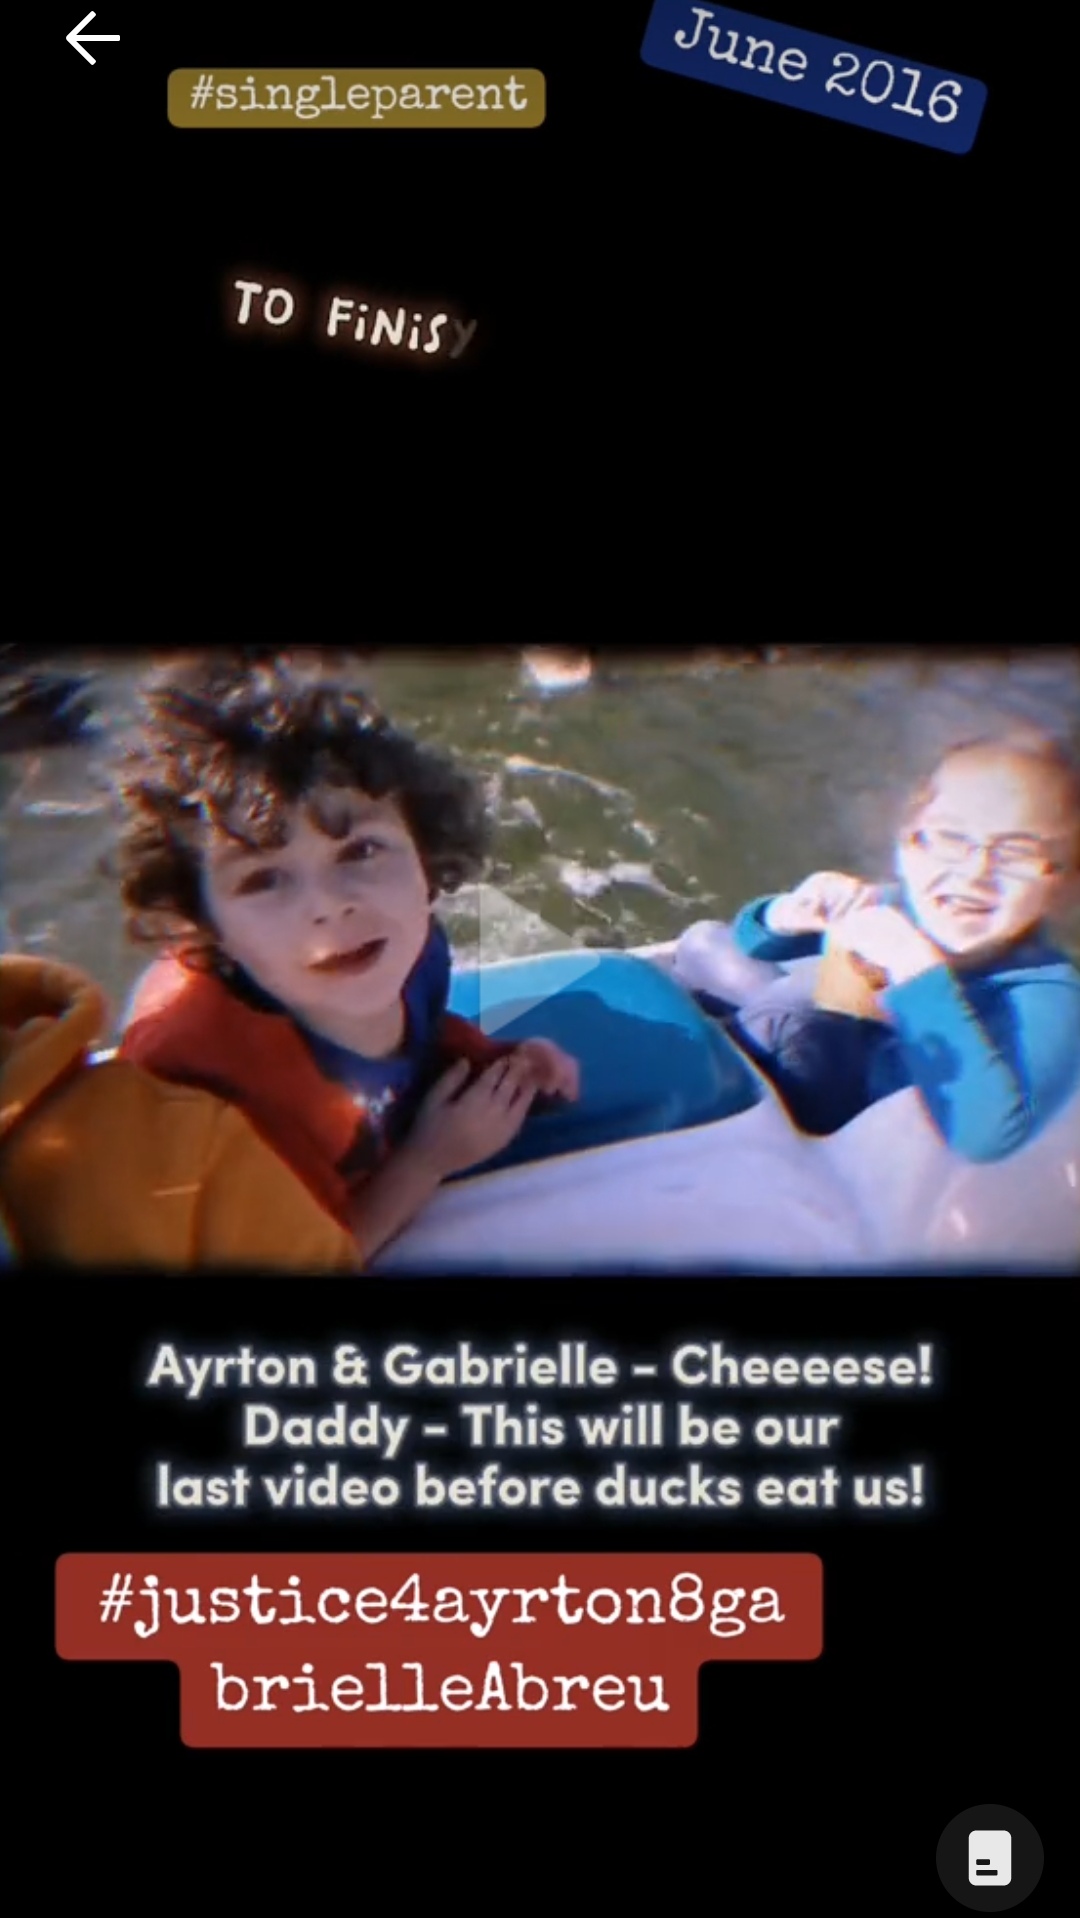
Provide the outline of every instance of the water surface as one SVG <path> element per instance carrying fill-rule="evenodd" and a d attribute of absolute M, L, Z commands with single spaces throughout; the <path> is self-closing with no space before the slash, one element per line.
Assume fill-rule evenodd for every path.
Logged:
<path fill-rule="evenodd" d="M 396 719 L 463 754 L 486 775 L 499 827 L 490 889 L 447 903 L 446 918 L 458 950 L 498 954 L 568 944 L 624 947 L 671 938 L 696 918 L 729 918 L 748 897 L 789 886 L 819 866 L 886 876 L 893 828 L 907 792 L 948 744 L 1021 719 L 1080 745 L 1080 655 L 1064 648 L 1003 657 L 943 656 L 933 650 L 847 652 L 788 649 L 765 664 L 732 651 L 643 655 L 602 662 L 587 685 L 548 693 L 527 678 L 516 649 L 498 652 L 384 652 L 366 661 L 361 676 Z M 95 672 L 99 734 L 84 744 L 0 757 L 0 848 L 3 908 L 12 945 L 69 960 L 94 974 L 119 1007 L 147 958 L 127 944 L 108 867 L 115 829 L 107 776 L 108 753 L 131 716 L 139 660 L 68 654 L 56 665 Z M 1064 928 L 1064 943 L 1080 959 L 1080 914 Z"/>

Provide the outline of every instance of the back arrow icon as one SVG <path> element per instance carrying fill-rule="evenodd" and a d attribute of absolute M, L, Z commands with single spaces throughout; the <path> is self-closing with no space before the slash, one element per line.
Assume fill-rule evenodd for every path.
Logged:
<path fill-rule="evenodd" d="M 88 52 L 83 42 L 87 40 L 96 42 L 109 41 L 119 42 L 119 34 L 83 34 L 83 30 L 97 15 L 92 10 L 66 37 L 67 41 L 91 64 L 97 64 L 94 56 Z"/>

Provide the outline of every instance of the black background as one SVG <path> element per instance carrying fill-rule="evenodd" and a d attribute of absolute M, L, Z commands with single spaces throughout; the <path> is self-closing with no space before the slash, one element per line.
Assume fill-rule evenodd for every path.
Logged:
<path fill-rule="evenodd" d="M 992 1799 L 1020 1810 L 1041 1834 L 1049 1860 L 1038 1900 L 1051 1900 L 1063 1830 L 1054 1810 L 1053 1704 L 1068 1666 L 1067 1497 L 1070 1482 L 1068 1281 L 1023 1277 L 936 1280 L 618 1279 L 584 1282 L 121 1280 L 47 1284 L 37 1294 L 48 1428 L 65 1434 L 49 1469 L 39 1619 L 48 1617 L 52 1558 L 65 1550 L 312 1550 L 506 1549 L 817 1550 L 825 1564 L 825 1654 L 810 1665 L 720 1664 L 702 1672 L 700 1742 L 689 1751 L 647 1753 L 202 1753 L 178 1743 L 178 1677 L 168 1668 L 52 1664 L 53 1777 L 60 1792 L 93 1811 L 102 1841 L 125 1819 L 152 1816 L 208 1836 L 211 1806 L 283 1807 L 331 1873 L 339 1852 L 327 1834 L 359 1808 L 372 1846 L 382 1821 L 400 1819 L 440 1844 L 450 1828 L 474 1830 L 465 1883 L 481 1884 L 510 1835 L 548 1832 L 549 1890 L 571 1881 L 579 1849 L 637 1870 L 651 1853 L 699 1872 L 747 1911 L 821 1893 L 840 1912 L 944 1905 L 933 1859 L 941 1830 L 963 1807 Z M 152 1350 L 166 1337 L 189 1351 L 234 1349 L 241 1341 L 308 1351 L 350 1338 L 373 1348 L 400 1337 L 437 1351 L 466 1335 L 497 1350 L 524 1336 L 539 1350 L 568 1335 L 646 1361 L 677 1340 L 716 1336 L 737 1351 L 900 1349 L 934 1343 L 939 1386 L 900 1393 L 678 1394 L 719 1413 L 785 1403 L 844 1413 L 840 1469 L 928 1464 L 928 1504 L 922 1513 L 778 1516 L 715 1513 L 663 1522 L 576 1515 L 568 1522 L 383 1517 L 209 1522 L 151 1511 L 148 1462 L 161 1456 L 198 1470 L 236 1460 L 235 1407 L 221 1397 L 194 1405 L 143 1388 Z M 719 1470 L 811 1470 L 807 1454 L 709 1454 Z M 567 1454 L 504 1454 L 504 1469 L 548 1469 Z M 424 1395 L 394 1394 L 394 1410 L 425 1410 Z M 272 1846 L 250 1868 L 276 1868 Z"/>
<path fill-rule="evenodd" d="M 763 509 L 775 526 L 776 494 L 787 479 L 804 518 L 826 473 L 836 517 L 871 491 L 908 509 L 927 493 L 949 497 L 953 539 L 991 451 L 997 458 L 1039 371 L 1028 349 L 1042 323 L 1044 177 L 1039 147 L 1054 80 L 1043 71 L 1040 94 L 1006 21 L 985 8 L 789 4 L 783 22 L 986 82 L 990 94 L 973 151 L 961 157 L 647 68 L 640 58 L 649 0 L 594 6 L 413 0 L 399 8 L 199 6 L 169 14 L 115 7 L 120 46 L 99 48 L 93 69 L 61 42 L 58 53 L 80 178 L 57 211 L 80 300 L 57 309 L 57 326 L 87 371 L 65 402 L 93 438 L 122 429 L 153 467 L 164 505 L 226 497 L 235 516 L 343 506 L 362 534 L 393 514 L 421 527 L 451 511 L 466 474 L 493 497 L 511 488 L 550 510 L 554 488 L 585 477 L 598 494 L 620 482 L 664 498 L 676 486 L 721 508 L 746 459 L 770 473 Z M 539 67 L 548 79 L 548 121 L 534 132 L 213 131 L 172 129 L 165 120 L 165 78 L 172 67 L 399 65 Z M 326 293 L 344 285 L 446 303 L 481 322 L 473 345 L 457 365 L 438 369 L 302 342 L 290 329 L 263 341 L 229 331 L 227 282 L 252 267 Z"/>

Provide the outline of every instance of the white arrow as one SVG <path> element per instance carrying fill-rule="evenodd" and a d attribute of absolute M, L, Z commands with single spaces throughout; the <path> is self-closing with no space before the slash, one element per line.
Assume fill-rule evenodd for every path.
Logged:
<path fill-rule="evenodd" d="M 94 56 L 87 51 L 84 40 L 99 42 L 104 41 L 119 41 L 119 34 L 110 34 L 84 35 L 82 31 L 97 15 L 92 10 L 66 37 L 67 41 L 91 64 L 96 64 Z"/>
<path fill-rule="evenodd" d="M 485 1033 L 492 1035 L 586 977 L 598 967 L 601 957 L 593 948 L 566 948 L 566 936 L 492 886 L 481 884 L 476 887 L 478 934 L 478 972 L 461 970 L 460 980 L 468 1002 L 468 1016 L 476 1019 Z M 488 974 L 485 968 L 507 954 L 511 946 L 528 955 L 554 950 L 559 954 L 555 974 L 541 975 L 540 990 L 518 995 L 510 1004 L 498 985 L 499 975 Z M 470 988 L 475 987 L 475 1006 Z"/>

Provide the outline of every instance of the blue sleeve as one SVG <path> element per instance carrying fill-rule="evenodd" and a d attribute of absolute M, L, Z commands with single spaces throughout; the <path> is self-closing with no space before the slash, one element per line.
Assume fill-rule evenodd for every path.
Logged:
<path fill-rule="evenodd" d="M 1037 1135 L 1080 1086 L 1080 980 L 1064 971 L 1056 978 L 1032 978 L 1001 987 L 991 1032 L 948 967 L 942 965 L 884 992 L 881 1002 L 893 1018 L 913 1080 L 948 1145 L 968 1160 L 984 1163 L 1002 1160 Z"/>
<path fill-rule="evenodd" d="M 823 936 L 817 932 L 787 935 L 771 931 L 765 923 L 765 911 L 777 895 L 766 895 L 751 901 L 740 910 L 732 925 L 732 936 L 742 952 L 752 958 L 779 963 L 817 955 L 822 950 Z"/>
<path fill-rule="evenodd" d="M 404 988 L 404 997 L 414 1038 L 419 1045 L 430 1044 L 447 1009 L 450 989 L 451 959 L 449 943 L 445 930 L 437 920 L 433 919 L 428 941 Z"/>

